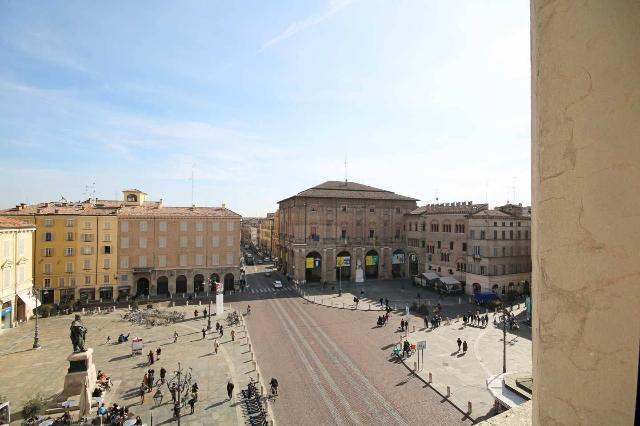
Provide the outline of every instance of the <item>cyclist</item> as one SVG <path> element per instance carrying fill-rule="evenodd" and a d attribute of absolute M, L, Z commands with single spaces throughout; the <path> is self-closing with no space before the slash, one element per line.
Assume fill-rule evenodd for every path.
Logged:
<path fill-rule="evenodd" d="M 269 382 L 271 386 L 271 391 L 272 395 L 277 396 L 278 394 L 278 382 L 276 378 L 271 378 L 270 382 Z"/>

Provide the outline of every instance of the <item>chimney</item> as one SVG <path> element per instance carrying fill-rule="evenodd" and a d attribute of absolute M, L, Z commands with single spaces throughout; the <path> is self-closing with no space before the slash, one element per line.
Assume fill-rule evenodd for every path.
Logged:
<path fill-rule="evenodd" d="M 225 203 L 222 203 L 221 207 L 223 208 L 227 208 L 226 207 Z"/>

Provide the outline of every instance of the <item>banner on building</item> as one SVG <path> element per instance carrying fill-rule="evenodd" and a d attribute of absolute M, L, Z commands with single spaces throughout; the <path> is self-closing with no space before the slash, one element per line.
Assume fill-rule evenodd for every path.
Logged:
<path fill-rule="evenodd" d="M 307 258 L 306 259 L 306 269 L 313 269 L 314 267 L 314 258 L 310 257 L 309 257 Z"/>
<path fill-rule="evenodd" d="M 379 257 L 380 256 L 366 256 L 365 259 L 365 266 L 376 266 L 378 265 Z"/>
<path fill-rule="evenodd" d="M 405 262 L 405 257 L 404 253 L 398 253 L 392 255 L 392 264 L 404 264 Z"/>
<path fill-rule="evenodd" d="M 349 267 L 350 265 L 350 256 L 339 256 L 338 258 L 337 256 L 336 266 L 339 267 Z"/>

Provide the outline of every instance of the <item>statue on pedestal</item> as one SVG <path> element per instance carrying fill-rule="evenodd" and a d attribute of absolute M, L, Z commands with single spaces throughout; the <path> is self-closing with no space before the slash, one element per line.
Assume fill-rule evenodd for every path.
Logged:
<path fill-rule="evenodd" d="M 75 319 L 72 323 L 70 327 L 70 337 L 73 347 L 73 353 L 86 352 L 86 348 L 85 345 L 87 329 L 83 324 L 80 318 L 80 314 L 76 314 Z"/>

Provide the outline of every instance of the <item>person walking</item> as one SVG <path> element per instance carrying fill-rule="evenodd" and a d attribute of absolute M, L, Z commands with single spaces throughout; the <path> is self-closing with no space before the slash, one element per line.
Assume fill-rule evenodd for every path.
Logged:
<path fill-rule="evenodd" d="M 151 368 L 148 372 L 148 392 L 150 392 L 154 385 L 154 379 L 155 371 L 152 369 Z"/>
<path fill-rule="evenodd" d="M 165 382 L 166 370 L 163 366 L 160 370 L 160 378 L 161 384 L 164 384 Z"/>
<path fill-rule="evenodd" d="M 145 400 L 145 386 L 143 382 L 140 386 L 139 391 L 140 401 L 140 405 L 144 404 Z"/>
<path fill-rule="evenodd" d="M 172 397 L 172 399 L 174 403 L 176 402 L 177 390 L 175 383 L 170 386 L 169 390 Z"/>
<path fill-rule="evenodd" d="M 148 354 L 149 365 L 153 365 L 154 361 L 154 355 L 152 350 L 150 350 Z"/>
<path fill-rule="evenodd" d="M 429 322 L 428 315 L 425 315 L 424 320 L 425 328 L 429 329 Z"/>
<path fill-rule="evenodd" d="M 203 326 L 201 333 L 202 331 L 202 339 L 204 340 L 206 337 L 206 330 Z"/>
<path fill-rule="evenodd" d="M 207 318 L 207 316 L 208 312 L 206 308 L 203 310 L 203 318 Z"/>
<path fill-rule="evenodd" d="M 223 327 L 221 324 L 219 331 L 220 338 L 222 338 L 224 334 Z"/>
<path fill-rule="evenodd" d="M 387 297 L 385 300 L 385 304 L 387 309 L 389 308 L 389 300 Z"/>
<path fill-rule="evenodd" d="M 192 395 L 193 396 L 189 399 L 188 403 L 191 409 L 190 414 L 194 414 L 195 404 L 196 401 L 194 396 Z"/>
<path fill-rule="evenodd" d="M 219 344 L 218 338 L 214 339 L 214 351 L 216 355 L 218 352 Z"/>
<path fill-rule="evenodd" d="M 174 343 L 177 343 L 178 339 L 178 334 L 177 330 L 175 331 L 174 332 Z"/>
<path fill-rule="evenodd" d="M 218 322 L 216 322 L 216 332 L 219 332 L 220 327 L 220 323 Z"/>
<path fill-rule="evenodd" d="M 462 345 L 463 349 L 463 353 L 465 353 L 465 355 L 468 348 L 468 346 L 466 340 L 465 340 Z"/>
<path fill-rule="evenodd" d="M 401 331 L 404 331 L 405 324 L 404 319 L 401 319 L 400 328 L 401 326 Z"/>
<path fill-rule="evenodd" d="M 231 339 L 233 343 L 235 340 L 235 331 L 233 330 L 231 330 Z"/>
<path fill-rule="evenodd" d="M 227 389 L 228 399 L 231 400 L 233 393 L 234 385 L 231 380 L 230 378 L 227 384 Z"/>
<path fill-rule="evenodd" d="M 379 300 L 380 305 L 382 308 L 383 304 L 383 300 L 382 296 Z"/>
<path fill-rule="evenodd" d="M 156 361 L 159 361 L 160 359 L 161 352 L 161 348 L 159 346 L 156 350 Z"/>
<path fill-rule="evenodd" d="M 106 343 L 106 345 L 110 345 L 111 341 L 111 340 L 110 336 L 107 336 Z"/>
<path fill-rule="evenodd" d="M 458 336 L 457 342 L 458 348 L 458 352 L 460 351 L 462 343 L 461 339 Z"/>

